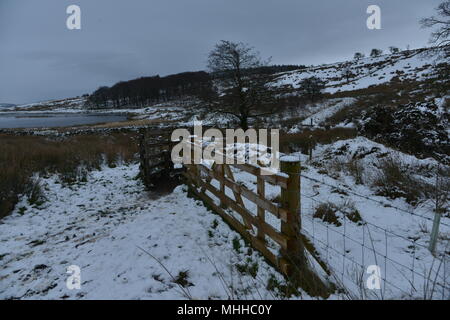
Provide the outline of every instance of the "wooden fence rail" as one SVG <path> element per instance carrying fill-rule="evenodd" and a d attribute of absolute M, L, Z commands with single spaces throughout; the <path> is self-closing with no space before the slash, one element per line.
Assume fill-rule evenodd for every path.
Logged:
<path fill-rule="evenodd" d="M 173 174 L 173 164 L 171 160 L 171 152 L 172 144 L 170 141 L 170 130 L 146 129 L 142 129 L 140 133 L 140 170 L 142 178 L 146 186 L 150 188 L 155 187 L 155 182 L 161 179 L 167 178 L 167 176 Z"/>
<path fill-rule="evenodd" d="M 280 271 L 291 279 L 300 277 L 304 280 L 294 281 L 304 288 L 310 293 L 314 295 L 328 296 L 328 290 L 318 277 L 308 269 L 305 254 L 304 238 L 301 234 L 300 193 L 300 163 L 299 159 L 291 157 L 280 158 L 281 172 L 270 175 L 262 175 L 263 168 L 249 164 L 214 164 L 210 166 L 203 164 L 184 164 L 183 174 L 191 194 L 203 201 L 205 205 L 221 216 L 224 220 Z M 175 142 L 170 141 L 169 136 L 166 132 L 156 135 L 154 131 L 144 131 L 141 138 L 141 170 L 144 180 L 151 184 L 155 177 L 155 172 L 163 176 L 169 172 L 173 171 L 173 164 L 170 158 L 171 149 Z M 232 168 L 251 174 L 256 178 L 256 191 L 250 189 L 236 181 Z M 279 203 L 275 203 L 266 197 L 266 183 L 280 187 L 281 191 Z M 266 214 L 270 214 L 279 220 L 279 230 L 266 221 Z M 192 142 L 186 142 L 191 145 L 192 152 L 197 148 L 203 151 L 203 146 L 195 145 L 195 138 Z M 256 210 L 249 209 L 244 202 L 244 198 L 255 205 Z M 268 238 L 278 245 L 278 249 L 268 242 Z M 308 251 L 313 254 L 312 250 L 307 246 Z"/>
<path fill-rule="evenodd" d="M 201 164 L 193 164 L 185 165 L 186 169 L 185 176 L 192 193 L 207 204 L 211 209 L 217 213 L 237 231 L 267 259 L 283 273 L 288 276 L 292 274 L 294 268 L 293 264 L 304 258 L 302 243 L 300 235 L 300 162 L 291 158 L 281 159 L 282 174 L 262 175 L 261 168 L 250 164 L 215 164 L 211 167 Z M 231 167 L 247 172 L 255 176 L 257 185 L 256 192 L 238 183 L 235 179 Z M 281 205 L 277 204 L 266 198 L 265 191 L 266 182 L 281 188 Z M 280 219 L 281 229 L 277 230 L 274 226 L 266 222 L 266 213 L 272 214 L 276 218 Z M 279 251 L 275 252 L 267 246 L 266 236 L 279 245 Z M 256 211 L 252 212 L 245 205 L 243 198 L 255 204 Z M 230 209 L 241 217 L 242 222 L 229 212 Z M 215 186 L 212 181 L 217 181 Z"/>

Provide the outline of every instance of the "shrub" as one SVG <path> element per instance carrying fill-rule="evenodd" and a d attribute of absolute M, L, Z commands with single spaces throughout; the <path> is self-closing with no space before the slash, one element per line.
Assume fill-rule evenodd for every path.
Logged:
<path fill-rule="evenodd" d="M 193 286 L 193 284 L 188 280 L 189 276 L 189 271 L 187 270 L 183 271 L 180 271 L 173 281 L 175 283 L 184 288 Z"/>
<path fill-rule="evenodd" d="M 401 197 L 405 198 L 407 202 L 413 205 L 418 204 L 418 202 L 423 193 L 424 187 L 417 179 L 415 179 L 403 164 L 399 160 L 392 157 L 387 157 L 387 158 L 380 160 L 377 166 L 379 170 L 378 174 L 375 177 L 373 184 L 378 190 L 378 195 L 384 196 L 392 199 L 401 198 Z"/>
<path fill-rule="evenodd" d="M 330 144 L 336 141 L 350 139 L 355 138 L 358 132 L 354 129 L 348 128 L 334 128 L 329 130 L 320 129 L 314 130 L 307 130 L 303 132 L 299 133 L 291 134 L 287 134 L 281 135 L 280 140 L 280 144 L 281 150 L 289 152 L 297 151 L 301 151 L 307 153 L 310 147 L 316 144 Z"/>
<path fill-rule="evenodd" d="M 346 167 L 350 175 L 354 177 L 356 185 L 357 184 L 363 184 L 364 182 L 364 168 L 360 161 L 357 159 L 352 159 L 346 163 Z"/>
<path fill-rule="evenodd" d="M 345 202 L 337 205 L 329 202 L 323 203 L 316 207 L 313 217 L 319 219 L 327 223 L 335 225 L 339 227 L 343 225 L 339 218 L 338 212 L 342 213 L 343 218 L 347 219 L 352 222 L 360 225 L 364 224 L 362 217 L 359 211 L 355 207 L 353 202 L 349 201 L 345 201 Z"/>
<path fill-rule="evenodd" d="M 447 133 L 448 123 L 448 114 L 442 112 L 435 104 L 426 104 L 418 103 L 414 104 L 401 105 L 396 108 L 377 106 L 367 113 L 359 130 L 361 134 L 371 139 L 397 147 L 401 150 L 408 153 L 412 153 L 418 156 L 425 157 L 431 156 L 443 162 L 449 162 L 450 146 L 450 140 Z"/>
<path fill-rule="evenodd" d="M 321 220 L 330 224 L 333 224 L 337 226 L 341 226 L 342 224 L 339 220 L 337 213 L 338 209 L 337 206 L 331 203 L 327 202 L 328 203 L 323 203 L 318 206 L 315 210 L 315 212 L 312 218 L 316 218 L 321 219 Z"/>

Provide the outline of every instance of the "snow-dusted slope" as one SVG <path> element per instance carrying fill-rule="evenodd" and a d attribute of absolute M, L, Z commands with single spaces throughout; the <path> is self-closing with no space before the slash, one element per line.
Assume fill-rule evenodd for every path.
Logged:
<path fill-rule="evenodd" d="M 403 52 L 396 54 L 365 58 L 358 60 L 337 63 L 312 67 L 302 70 L 293 71 L 280 74 L 275 80 L 274 84 L 281 87 L 286 86 L 298 88 L 301 80 L 314 76 L 320 78 L 326 82 L 327 92 L 332 93 L 339 91 L 345 91 L 361 89 L 374 85 L 382 84 L 390 81 L 397 76 L 399 80 L 414 79 L 423 80 L 432 72 L 431 68 L 433 63 L 444 61 L 442 60 L 435 61 L 425 54 L 427 50 L 413 50 L 415 51 Z M 352 73 L 348 78 L 344 75 L 346 71 Z"/>
<path fill-rule="evenodd" d="M 84 105 L 86 101 L 86 97 L 77 97 L 73 98 L 69 98 L 65 99 L 53 100 L 46 101 L 34 103 L 22 105 L 10 106 L 7 111 L 30 111 L 43 112 L 41 111 L 50 112 L 54 111 L 59 112 L 68 112 L 77 113 L 83 110 Z"/>

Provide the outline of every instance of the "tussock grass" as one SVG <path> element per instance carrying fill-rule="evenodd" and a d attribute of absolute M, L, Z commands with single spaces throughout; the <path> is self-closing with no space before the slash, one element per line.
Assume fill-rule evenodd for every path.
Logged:
<path fill-rule="evenodd" d="M 125 133 L 114 133 L 107 135 L 94 134 L 65 137 L 21 136 L 10 134 L 0 134 L 0 219 L 7 215 L 13 210 L 21 195 L 28 195 L 28 198 L 35 202 L 39 202 L 42 198 L 38 181 L 32 177 L 34 173 L 44 174 L 59 173 L 63 182 L 70 183 L 86 178 L 87 171 L 100 168 L 103 162 L 113 167 L 119 161 L 129 162 L 134 159 L 138 149 L 137 134 Z"/>
<path fill-rule="evenodd" d="M 316 144 L 330 144 L 336 141 L 343 140 L 351 139 L 357 137 L 357 130 L 350 128 L 334 128 L 329 130 L 322 129 L 312 130 L 306 130 L 300 133 L 290 134 L 285 134 L 281 135 L 280 140 L 280 147 L 283 152 L 292 152 L 301 151 L 305 153 L 309 150 L 310 146 L 314 146 Z"/>
<path fill-rule="evenodd" d="M 406 201 L 412 205 L 417 205 L 419 200 L 428 193 L 430 186 L 413 177 L 411 172 L 404 166 L 400 160 L 393 157 L 388 157 L 379 161 L 376 166 L 377 166 L 379 170 L 378 174 L 374 178 L 372 183 L 378 190 L 378 194 L 389 198 L 394 199 L 403 197 Z"/>
<path fill-rule="evenodd" d="M 316 218 L 321 220 L 324 222 L 338 226 L 338 227 L 342 225 L 342 224 L 339 220 L 337 213 L 339 209 L 338 208 L 335 204 L 327 202 L 328 203 L 323 203 L 317 206 L 314 213 L 313 218 Z"/>
<path fill-rule="evenodd" d="M 362 217 L 360 213 L 356 208 L 353 202 L 349 201 L 346 201 L 340 204 L 336 204 L 329 202 L 322 203 L 317 206 L 313 215 L 313 218 L 319 219 L 327 223 L 336 225 L 338 227 L 342 226 L 341 219 L 347 219 L 352 222 L 358 225 L 363 225 L 364 223 Z"/>

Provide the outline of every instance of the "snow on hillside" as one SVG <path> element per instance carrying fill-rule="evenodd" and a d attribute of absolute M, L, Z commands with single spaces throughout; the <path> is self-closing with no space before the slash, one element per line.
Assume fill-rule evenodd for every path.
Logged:
<path fill-rule="evenodd" d="M 444 266 L 429 252 L 428 247 L 434 215 L 432 211 L 433 205 L 432 201 L 426 201 L 414 208 L 402 198 L 392 199 L 380 196 L 366 184 L 358 184 L 353 177 L 345 172 L 332 174 L 330 167 L 323 161 L 317 165 L 308 161 L 306 156 L 299 153 L 294 155 L 302 159 L 301 197 L 303 233 L 311 240 L 321 257 L 333 272 L 334 279 L 348 289 L 353 297 L 361 298 L 361 289 L 365 286 L 360 281 L 369 265 L 380 265 L 383 282 L 383 290 L 373 291 L 367 290 L 364 294 L 373 299 L 405 299 L 429 297 L 431 288 L 429 273 L 437 282 L 433 298 L 440 299 L 450 298 L 450 266 L 448 246 L 450 235 L 450 217 L 442 216 L 438 249 L 440 260 L 444 261 Z M 399 158 L 424 181 L 433 182 L 429 172 L 438 164 L 432 159 L 420 160 L 412 156 L 398 152 L 364 138 L 359 137 L 351 140 L 343 140 L 327 146 L 320 146 L 315 152 L 317 161 L 324 159 L 332 160 L 360 158 L 368 176 L 375 174 L 377 170 L 376 163 L 380 156 L 388 153 Z M 331 202 L 343 210 L 357 210 L 361 216 L 361 221 L 352 221 L 337 212 L 339 226 L 321 220 L 314 216 L 318 205 Z M 235 177 L 250 189 L 256 191 L 256 186 L 250 174 L 233 169 Z M 266 197 L 274 199 L 279 195 L 279 188 L 266 184 Z M 279 228 L 279 220 L 268 214 L 265 219 L 276 228 Z M 244 199 L 246 207 L 252 211 L 257 209 L 253 203 Z"/>
<path fill-rule="evenodd" d="M 358 60 L 311 67 L 306 69 L 288 72 L 280 74 L 274 81 L 274 85 L 281 87 L 288 86 L 298 89 L 301 80 L 314 76 L 320 78 L 326 82 L 326 92 L 333 93 L 340 91 L 346 91 L 366 88 L 372 85 L 379 85 L 391 81 L 395 76 L 402 80 L 411 79 L 422 80 L 426 78 L 431 72 L 430 68 L 433 64 L 433 60 L 423 54 L 421 49 L 409 52 L 404 52 L 396 54 L 365 58 Z M 344 75 L 344 71 L 348 68 L 352 74 L 348 82 Z"/>
<path fill-rule="evenodd" d="M 71 113 L 69 112 L 76 113 L 82 111 L 84 105 L 86 101 L 86 97 L 75 97 L 77 98 L 72 98 L 53 100 L 46 101 L 35 103 L 14 106 L 9 108 L 9 111 L 22 111 L 33 112 L 31 111 L 40 112 L 44 111 L 48 112 L 55 111 L 64 112 Z"/>
<path fill-rule="evenodd" d="M 15 104 L 5 103 L 0 103 L 0 108 L 11 108 L 16 106 Z"/>
<path fill-rule="evenodd" d="M 315 104 L 309 108 L 305 108 L 301 110 L 303 115 L 309 115 L 298 125 L 294 125 L 287 133 L 296 133 L 302 131 L 301 126 L 308 126 L 312 124 L 314 126 L 318 126 L 332 116 L 337 112 L 342 109 L 354 103 L 357 100 L 353 98 L 344 98 L 342 99 L 332 99 L 326 100 L 321 103 Z"/>

